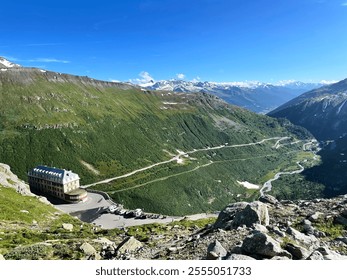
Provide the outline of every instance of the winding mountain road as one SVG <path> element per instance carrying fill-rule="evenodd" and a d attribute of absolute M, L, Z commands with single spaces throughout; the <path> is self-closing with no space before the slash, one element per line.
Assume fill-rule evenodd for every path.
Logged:
<path fill-rule="evenodd" d="M 153 168 L 162 165 L 173 162 L 175 161 L 179 163 L 182 161 L 181 156 L 186 157 L 190 155 L 198 152 L 216 150 L 228 148 L 233 148 L 250 146 L 259 145 L 272 140 L 278 140 L 275 145 L 278 145 L 279 142 L 288 139 L 288 137 L 274 137 L 270 138 L 267 138 L 260 141 L 251 143 L 241 144 L 230 145 L 226 144 L 213 147 L 209 147 L 200 149 L 193 149 L 195 150 L 185 152 L 177 150 L 178 154 L 175 155 L 175 156 L 168 160 L 156 163 L 146 167 L 141 168 L 125 174 L 100 181 L 90 184 L 82 186 L 80 187 L 82 188 L 86 188 L 102 184 L 110 183 L 110 182 L 124 178 L 129 177 L 136 174 Z"/>

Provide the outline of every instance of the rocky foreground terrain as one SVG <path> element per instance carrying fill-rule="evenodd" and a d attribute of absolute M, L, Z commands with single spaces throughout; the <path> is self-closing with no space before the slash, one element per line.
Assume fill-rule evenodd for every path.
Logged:
<path fill-rule="evenodd" d="M 11 194 L 21 206 L 18 214 L 4 215 L 0 222 L 0 259 L 172 259 L 249 260 L 253 259 L 296 260 L 332 260 L 347 259 L 347 195 L 329 199 L 323 199 L 292 201 L 279 201 L 274 197 L 266 195 L 251 203 L 241 202 L 230 204 L 221 211 L 217 219 L 195 221 L 183 220 L 166 225 L 158 224 L 146 225 L 122 229 L 106 230 L 84 223 L 61 212 L 48 204 L 46 200 L 32 195 L 25 184 L 11 173 L 8 166 L 1 165 L 0 176 L 0 194 L 11 188 L 16 189 Z M 31 208 L 24 209 L 26 200 L 35 200 L 35 210 L 41 204 L 52 208 L 40 218 L 31 221 L 30 215 L 36 211 Z M 8 207 L 14 208 L 19 205 L 6 206 L 4 200 L 0 201 L 1 212 Z"/>

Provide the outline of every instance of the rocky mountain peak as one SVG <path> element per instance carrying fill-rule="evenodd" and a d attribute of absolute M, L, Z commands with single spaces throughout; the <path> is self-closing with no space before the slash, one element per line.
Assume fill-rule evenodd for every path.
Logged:
<path fill-rule="evenodd" d="M 2 57 L 0 57 L 0 68 L 2 69 L 15 68 L 22 67 L 18 64 L 13 63 L 6 59 Z"/>

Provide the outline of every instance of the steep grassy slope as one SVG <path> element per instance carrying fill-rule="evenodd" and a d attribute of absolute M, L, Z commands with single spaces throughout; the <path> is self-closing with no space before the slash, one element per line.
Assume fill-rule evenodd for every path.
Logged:
<path fill-rule="evenodd" d="M 18 68 L 0 72 L 0 160 L 10 165 L 20 178 L 26 179 L 26 171 L 38 164 L 46 164 L 73 170 L 79 174 L 82 179 L 82 184 L 88 184 L 108 178 L 119 176 L 156 163 L 169 160 L 180 151 L 189 151 L 228 144 L 230 145 L 255 143 L 267 138 L 290 136 L 289 142 L 310 137 L 307 132 L 288 123 L 257 115 L 248 111 L 229 105 L 215 97 L 201 94 L 171 94 L 167 92 L 154 92 L 143 91 L 129 85 L 97 81 L 84 77 L 79 77 L 34 69 Z M 123 203 L 130 208 L 140 207 L 150 211 L 158 211 L 169 214 L 184 214 L 219 209 L 232 200 L 251 199 L 257 195 L 256 191 L 246 189 L 236 182 L 248 180 L 254 183 L 262 183 L 268 174 L 282 165 L 289 164 L 292 156 L 301 149 L 302 143 L 283 146 L 279 149 L 272 148 L 278 139 L 273 139 L 256 145 L 209 150 L 193 153 L 177 162 L 173 161 L 119 180 L 95 187 L 109 192 L 115 200 Z"/>

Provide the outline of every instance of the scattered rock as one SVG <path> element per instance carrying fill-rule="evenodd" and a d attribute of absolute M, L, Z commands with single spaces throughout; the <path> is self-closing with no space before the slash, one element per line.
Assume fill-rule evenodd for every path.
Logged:
<path fill-rule="evenodd" d="M 0 255 L 0 260 L 5 260 L 4 256 L 1 254 Z"/>
<path fill-rule="evenodd" d="M 20 210 L 21 213 L 25 213 L 28 214 L 30 212 L 27 210 Z"/>
<path fill-rule="evenodd" d="M 271 260 L 292 260 L 288 257 L 284 256 L 275 256 L 270 259 Z"/>
<path fill-rule="evenodd" d="M 324 214 L 320 212 L 315 212 L 315 213 L 311 215 L 308 219 L 312 222 L 318 221 L 322 216 Z"/>
<path fill-rule="evenodd" d="M 143 244 L 132 236 L 127 238 L 117 247 L 116 251 L 121 254 L 128 252 L 132 252 L 137 250 L 143 247 Z"/>
<path fill-rule="evenodd" d="M 346 226 L 347 226 L 347 218 L 346 218 L 342 216 L 339 216 L 335 218 L 334 222 L 338 224 L 340 224 Z"/>
<path fill-rule="evenodd" d="M 236 228 L 243 225 L 250 227 L 254 224 L 269 225 L 269 217 L 268 210 L 267 206 L 263 203 L 258 201 L 256 201 L 249 204 L 242 210 L 236 213 L 232 223 L 233 228 Z"/>
<path fill-rule="evenodd" d="M 315 233 L 315 230 L 313 226 L 312 225 L 311 221 L 310 221 L 306 219 L 304 219 L 303 222 L 303 230 L 305 234 L 312 235 Z"/>
<path fill-rule="evenodd" d="M 323 255 L 324 260 L 346 260 L 347 258 L 347 256 L 343 256 L 338 253 L 334 251 L 333 251 L 326 247 L 320 247 L 316 250 L 319 252 Z"/>
<path fill-rule="evenodd" d="M 48 205 L 52 205 L 47 199 L 46 197 L 40 196 L 38 197 L 40 198 L 38 198 L 40 202 L 45 204 Z"/>
<path fill-rule="evenodd" d="M 68 231 L 72 231 L 73 229 L 73 225 L 69 223 L 63 223 L 62 226 L 62 228 Z"/>
<path fill-rule="evenodd" d="M 242 250 L 248 255 L 254 255 L 252 254 L 258 255 L 264 257 L 271 258 L 275 256 L 286 256 L 290 258 L 291 258 L 291 256 L 288 252 L 283 250 L 280 245 L 280 243 L 275 240 L 271 237 L 264 233 L 258 232 L 257 232 L 245 238 L 242 245 Z"/>
<path fill-rule="evenodd" d="M 114 246 L 115 244 L 115 243 L 104 237 L 99 237 L 98 239 L 94 239 L 93 242 L 99 243 L 105 246 Z"/>
<path fill-rule="evenodd" d="M 340 237 L 336 238 L 336 240 L 342 242 L 347 245 L 347 237 Z"/>
<path fill-rule="evenodd" d="M 207 259 L 209 260 L 213 260 L 220 259 L 226 256 L 227 255 L 227 251 L 225 249 L 218 240 L 216 240 L 208 246 L 207 251 Z"/>
<path fill-rule="evenodd" d="M 256 259 L 246 255 L 238 254 L 232 254 L 225 259 L 227 260 L 256 260 Z"/>
<path fill-rule="evenodd" d="M 260 224 L 254 224 L 253 226 L 255 230 L 260 232 L 267 233 L 268 233 L 268 229 L 264 226 Z"/>
<path fill-rule="evenodd" d="M 308 260 L 324 260 L 324 258 L 322 254 L 318 251 L 314 251 L 307 259 Z"/>
<path fill-rule="evenodd" d="M 319 243 L 316 237 L 312 235 L 308 236 L 291 227 L 289 227 L 286 232 L 293 237 L 293 239 L 309 247 L 316 245 Z"/>
<path fill-rule="evenodd" d="M 305 259 L 309 256 L 311 252 L 304 248 L 300 246 L 294 244 L 288 243 L 285 248 L 293 257 L 293 259 L 302 260 L 300 259 Z"/>
<path fill-rule="evenodd" d="M 82 250 L 85 255 L 88 256 L 94 255 L 97 251 L 96 250 L 93 246 L 86 242 L 84 243 L 80 246 L 80 250 Z"/>
<path fill-rule="evenodd" d="M 341 212 L 341 216 L 344 216 L 342 217 L 347 218 L 347 209 L 346 209 Z"/>
<path fill-rule="evenodd" d="M 279 201 L 274 197 L 270 195 L 266 194 L 262 195 L 259 199 L 259 201 L 265 203 L 273 205 L 275 205 L 279 204 Z"/>

